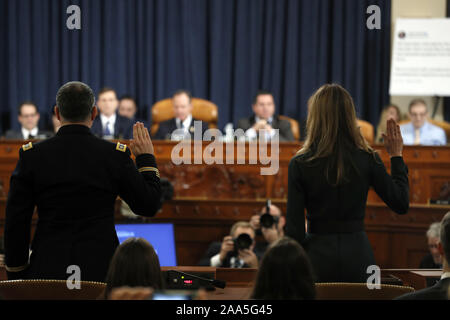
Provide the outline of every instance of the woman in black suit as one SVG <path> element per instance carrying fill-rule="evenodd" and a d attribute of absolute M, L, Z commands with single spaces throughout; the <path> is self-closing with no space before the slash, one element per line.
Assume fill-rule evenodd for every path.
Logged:
<path fill-rule="evenodd" d="M 391 119 L 387 124 L 387 133 L 383 135 L 386 149 L 391 158 L 391 177 L 387 172 L 378 154 L 373 150 L 362 136 L 357 126 L 354 103 L 349 93 L 338 84 L 326 84 L 317 90 L 308 101 L 310 110 L 307 121 L 307 137 L 302 149 L 290 161 L 288 175 L 288 193 L 286 235 L 295 239 L 303 245 L 309 256 L 315 272 L 317 282 L 367 282 L 367 267 L 376 264 L 371 246 L 364 230 L 364 217 L 368 191 L 371 186 L 388 206 L 398 214 L 406 214 L 409 207 L 408 169 L 402 158 L 403 143 L 399 126 Z M 305 208 L 308 227 L 305 233 Z"/>

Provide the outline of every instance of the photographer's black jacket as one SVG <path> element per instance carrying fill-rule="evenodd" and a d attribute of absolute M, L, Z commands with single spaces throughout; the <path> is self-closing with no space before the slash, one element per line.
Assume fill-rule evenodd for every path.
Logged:
<path fill-rule="evenodd" d="M 87 126 L 79 125 L 67 125 L 60 128 L 56 136 L 36 144 L 30 143 L 21 148 L 17 165 L 11 177 L 6 210 L 6 220 L 4 237 L 5 259 L 9 279 L 19 278 L 42 279 L 68 279 L 67 268 L 71 265 L 80 266 L 81 280 L 104 281 L 110 260 L 118 244 L 114 221 L 114 205 L 118 194 L 137 215 L 152 216 L 157 212 L 161 196 L 159 174 L 154 156 L 149 154 L 137 156 L 135 165 L 130 156 L 130 152 L 127 146 L 119 143 L 115 144 L 95 137 Z M 38 212 L 37 226 L 31 246 L 32 253 L 29 259 L 30 225 L 35 206 Z"/>

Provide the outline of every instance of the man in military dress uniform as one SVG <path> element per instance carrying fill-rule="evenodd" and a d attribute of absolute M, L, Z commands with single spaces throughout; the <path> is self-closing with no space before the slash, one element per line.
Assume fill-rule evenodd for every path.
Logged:
<path fill-rule="evenodd" d="M 5 263 L 9 279 L 67 279 L 73 272 L 73 266 L 79 267 L 81 280 L 104 281 L 110 260 L 119 242 L 115 231 L 114 218 L 114 205 L 118 194 L 136 214 L 151 217 L 157 212 L 161 195 L 159 175 L 148 130 L 140 122 L 133 126 L 133 139 L 129 146 L 119 143 L 115 144 L 96 137 L 90 132 L 90 127 L 97 114 L 94 92 L 85 84 L 80 82 L 69 82 L 61 87 L 57 94 L 55 112 L 62 125 L 55 137 L 38 143 L 28 143 L 21 148 L 17 165 L 11 177 L 6 210 L 5 236 Z M 35 207 L 37 207 L 38 217 L 37 225 L 30 252 L 30 224 Z M 131 158 L 130 148 L 136 158 L 136 166 Z"/>

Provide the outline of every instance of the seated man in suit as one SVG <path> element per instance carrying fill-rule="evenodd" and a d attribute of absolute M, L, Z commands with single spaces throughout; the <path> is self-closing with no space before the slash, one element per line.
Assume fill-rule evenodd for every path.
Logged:
<path fill-rule="evenodd" d="M 442 257 L 440 253 L 438 248 L 440 240 L 440 222 L 432 223 L 426 233 L 429 251 L 429 253 L 422 258 L 419 268 L 424 269 L 442 269 Z M 430 287 L 436 284 L 436 279 L 431 278 L 427 278 L 427 286 Z"/>
<path fill-rule="evenodd" d="M 428 246 L 430 252 L 423 258 L 420 264 L 420 268 L 425 269 L 442 269 L 442 257 L 440 253 L 438 248 L 440 239 L 440 222 L 436 222 L 431 224 L 426 234 L 427 238 Z"/>
<path fill-rule="evenodd" d="M 148 121 L 147 121 L 143 119 L 138 119 L 136 116 L 137 110 L 137 105 L 135 99 L 130 95 L 124 95 L 120 98 L 118 111 L 119 115 L 120 115 L 129 119 L 134 123 L 138 121 L 144 123 L 145 127 L 149 128 Z"/>
<path fill-rule="evenodd" d="M 99 114 L 93 122 L 91 129 L 92 133 L 102 138 L 109 139 L 132 139 L 133 122 L 129 119 L 118 114 L 117 111 L 119 104 L 116 93 L 112 88 L 104 88 L 99 91 L 97 105 L 99 110 Z"/>
<path fill-rule="evenodd" d="M 432 124 L 427 121 L 428 113 L 428 109 L 424 100 L 420 99 L 414 99 L 409 106 L 409 115 L 411 122 L 400 126 L 403 141 L 405 145 L 446 145 L 446 136 L 445 131 L 441 128 Z"/>
<path fill-rule="evenodd" d="M 254 114 L 250 118 L 239 119 L 237 127 L 243 129 L 248 140 L 253 140 L 257 138 L 260 130 L 264 130 L 267 139 L 269 139 L 275 135 L 275 129 L 279 129 L 279 141 L 294 141 L 294 137 L 291 129 L 290 122 L 286 120 L 280 120 L 278 116 L 274 115 L 275 111 L 275 106 L 273 94 L 268 91 L 258 91 L 254 98 L 252 107 Z"/>
<path fill-rule="evenodd" d="M 284 236 L 285 234 L 284 230 L 286 222 L 285 218 L 282 214 L 281 209 L 276 206 L 271 204 L 269 208 L 269 213 L 266 206 L 261 208 L 260 213 L 252 216 L 250 220 L 250 224 L 255 231 L 257 235 L 260 234 L 264 237 L 264 242 L 256 242 L 254 251 L 256 252 L 257 256 L 262 257 L 266 250 L 268 246 Z M 267 216 L 268 212 L 271 218 Z"/>
<path fill-rule="evenodd" d="M 213 242 L 209 247 L 207 251 L 199 263 L 200 266 L 206 266 L 230 268 L 258 268 L 258 258 L 254 252 L 255 242 L 255 232 L 250 223 L 244 221 L 240 221 L 235 223 L 232 227 L 229 235 L 225 237 L 222 242 Z"/>
<path fill-rule="evenodd" d="M 5 133 L 5 138 L 10 139 L 44 139 L 53 135 L 51 132 L 43 131 L 39 129 L 38 125 L 40 117 L 37 107 L 33 102 L 24 102 L 19 106 L 18 113 L 18 120 L 21 125 L 21 130 L 19 131 L 10 130 Z"/>
<path fill-rule="evenodd" d="M 181 140 L 190 138 L 192 139 L 196 138 L 194 134 L 196 129 L 194 121 L 197 122 L 197 127 L 200 123 L 201 133 L 202 138 L 204 133 L 208 128 L 208 124 L 193 118 L 192 113 L 193 108 L 192 103 L 192 97 L 190 92 L 186 90 L 178 90 L 172 97 L 173 108 L 175 116 L 174 118 L 161 122 L 157 131 L 153 139 L 162 140 Z M 177 134 L 171 134 L 177 129 Z M 178 134 L 182 129 L 184 134 Z"/>
<path fill-rule="evenodd" d="M 443 272 L 440 280 L 434 286 L 430 287 L 414 292 L 403 295 L 396 299 L 403 300 L 446 300 L 450 299 L 449 295 L 450 285 L 450 210 L 443 218 L 441 222 L 440 233 L 440 242 L 438 245 L 439 251 L 442 256 Z"/>

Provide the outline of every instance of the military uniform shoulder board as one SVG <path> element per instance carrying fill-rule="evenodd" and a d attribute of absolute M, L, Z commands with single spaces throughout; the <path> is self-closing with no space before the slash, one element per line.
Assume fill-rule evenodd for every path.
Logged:
<path fill-rule="evenodd" d="M 25 151 L 29 150 L 33 148 L 32 142 L 30 142 L 22 146 L 23 151 Z"/>
<path fill-rule="evenodd" d="M 119 142 L 118 141 L 116 148 L 116 150 L 123 152 L 126 152 L 127 146 L 128 145 L 122 144 Z"/>

